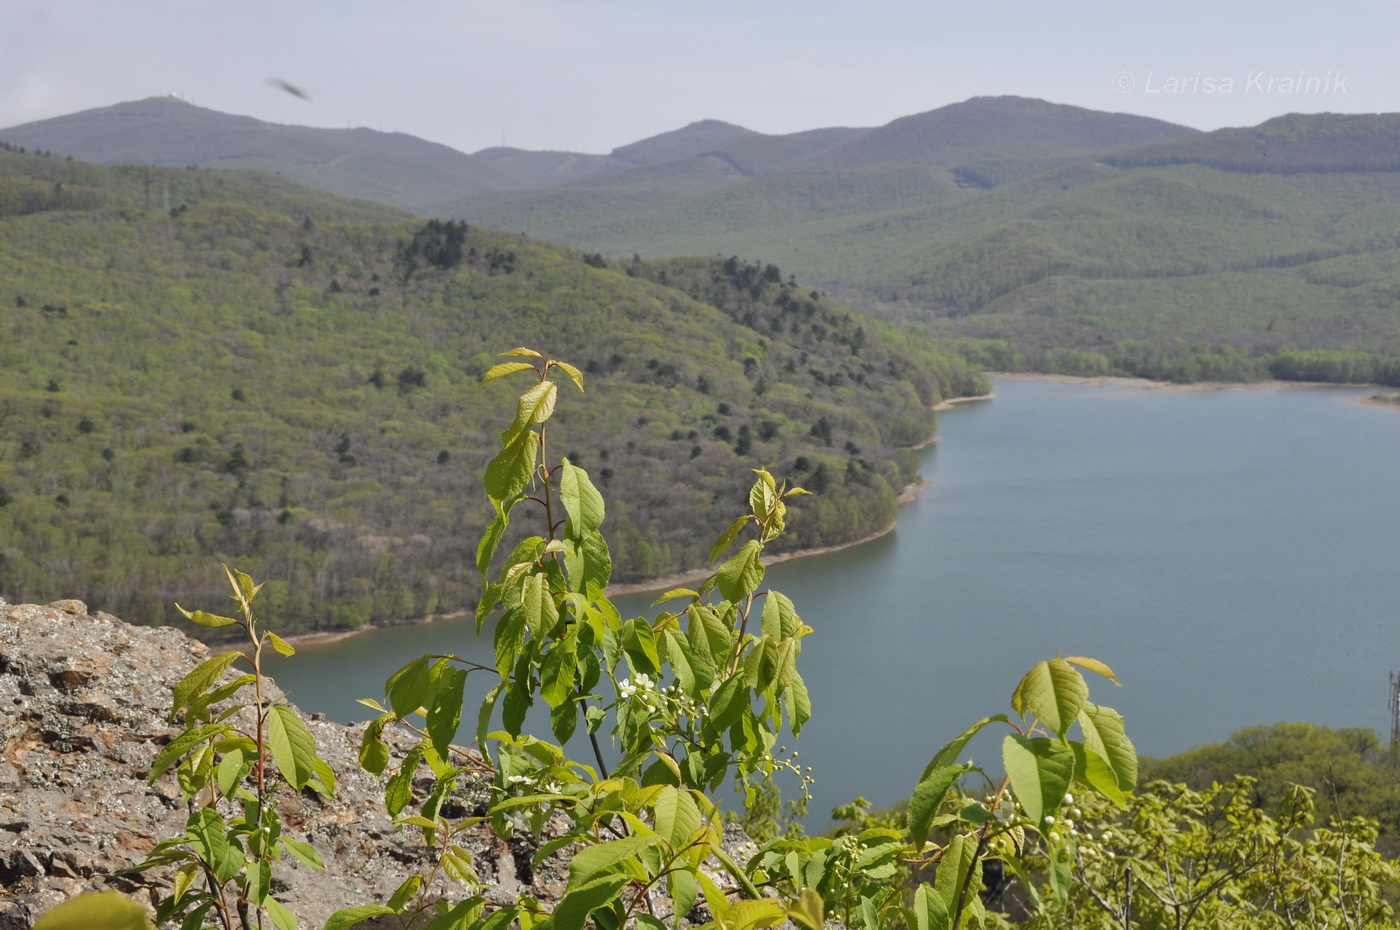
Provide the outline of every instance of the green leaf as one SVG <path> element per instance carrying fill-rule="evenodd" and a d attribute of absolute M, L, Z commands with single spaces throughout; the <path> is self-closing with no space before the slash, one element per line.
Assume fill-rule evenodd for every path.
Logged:
<path fill-rule="evenodd" d="M 421 750 L 413 748 L 406 756 L 398 771 L 388 782 L 385 787 L 385 802 L 386 808 L 391 817 L 397 817 L 411 798 L 411 786 L 416 769 L 421 758 Z"/>
<path fill-rule="evenodd" d="M 972 738 L 982 729 L 994 722 L 1008 722 L 1008 717 L 1004 714 L 998 714 L 983 719 L 972 725 L 956 738 L 941 748 L 930 761 L 921 775 L 921 781 L 929 777 L 936 770 L 954 764 Z"/>
<path fill-rule="evenodd" d="M 750 692 L 744 685 L 742 680 L 743 674 L 739 672 L 724 681 L 715 692 L 710 703 L 710 713 L 704 729 L 706 740 L 712 740 L 735 723 L 744 710 L 748 708 Z"/>
<path fill-rule="evenodd" d="M 655 818 L 654 824 L 657 834 L 675 850 L 679 851 L 701 825 L 702 816 L 693 796 L 688 792 L 667 785 L 660 790 L 653 803 Z"/>
<path fill-rule="evenodd" d="M 442 857 L 442 866 L 448 876 L 472 887 L 480 885 L 480 879 L 474 867 L 470 853 L 455 845 L 449 847 Z"/>
<path fill-rule="evenodd" d="M 522 913 L 521 908 L 516 904 L 498 909 L 471 930 L 506 930 Z"/>
<path fill-rule="evenodd" d="M 278 838 L 278 842 L 294 857 L 305 864 L 317 870 L 324 870 L 325 866 L 317 850 L 308 843 L 296 840 L 284 835 Z"/>
<path fill-rule="evenodd" d="M 490 729 L 492 715 L 496 706 L 505 690 L 505 682 L 503 681 L 492 686 L 483 698 L 478 710 L 476 745 L 486 762 L 490 762 L 488 747 L 488 733 Z"/>
<path fill-rule="evenodd" d="M 537 370 L 533 364 L 522 362 L 504 362 L 493 366 L 482 376 L 477 386 L 482 386 L 514 373 L 525 370 Z"/>
<path fill-rule="evenodd" d="M 528 618 L 523 609 L 518 607 L 508 610 L 498 619 L 493 644 L 496 669 L 503 679 L 508 679 L 511 670 L 518 658 L 528 625 Z"/>
<path fill-rule="evenodd" d="M 395 714 L 400 719 L 408 717 L 422 708 L 430 701 L 434 677 L 434 666 L 437 660 L 432 655 L 424 655 L 412 661 L 391 678 L 388 693 L 389 703 Z"/>
<path fill-rule="evenodd" d="M 1049 876 L 1056 899 L 1062 906 L 1067 903 L 1072 883 L 1072 868 L 1074 860 L 1074 845 L 1072 838 L 1052 844 L 1049 852 L 1050 863 Z"/>
<path fill-rule="evenodd" d="M 371 721 L 367 726 L 362 738 L 359 756 L 359 762 L 364 770 L 377 776 L 382 774 L 388 763 L 390 756 L 388 746 L 380 737 L 384 725 L 390 718 L 385 714 Z"/>
<path fill-rule="evenodd" d="M 1077 741 L 1069 744 L 1075 755 L 1075 772 L 1076 780 L 1098 792 L 1115 804 L 1120 805 L 1125 802 L 1126 796 L 1119 786 L 1116 775 L 1108 762 L 1097 753 Z"/>
<path fill-rule="evenodd" d="M 309 787 L 326 797 L 334 797 L 337 782 L 334 772 L 326 761 L 317 754 L 314 758 L 314 770 L 315 778 L 309 783 Z"/>
<path fill-rule="evenodd" d="M 755 517 L 765 517 L 778 501 L 775 482 L 771 475 L 763 469 L 759 469 L 755 471 L 759 477 L 752 486 L 749 495 L 750 508 Z"/>
<path fill-rule="evenodd" d="M 402 912 L 406 904 L 417 892 L 423 883 L 423 875 L 415 874 L 408 877 L 395 891 L 388 902 L 388 906 L 392 912 Z"/>
<path fill-rule="evenodd" d="M 793 921 L 813 930 L 824 930 L 825 926 L 824 912 L 825 914 L 824 902 L 821 894 L 812 887 L 805 887 L 787 909 L 787 914 Z"/>
<path fill-rule="evenodd" d="M 176 608 L 183 616 L 201 626 L 208 628 L 220 628 L 238 623 L 238 621 L 232 618 L 216 615 L 201 610 L 187 611 L 176 603 Z"/>
<path fill-rule="evenodd" d="M 267 635 L 275 651 L 285 657 L 292 657 L 295 653 L 295 648 L 289 643 L 281 637 L 274 633 L 268 631 Z"/>
<path fill-rule="evenodd" d="M 1064 659 L 1066 663 L 1092 671 L 1109 679 L 1117 685 L 1122 685 L 1112 670 L 1105 663 L 1092 658 L 1071 656 Z"/>
<path fill-rule="evenodd" d="M 811 719 L 812 709 L 810 697 L 804 681 L 793 666 L 789 675 L 783 678 L 783 695 L 788 708 L 789 726 L 794 736 L 799 736 L 806 722 Z"/>
<path fill-rule="evenodd" d="M 143 906 L 115 891 L 105 891 L 81 895 L 58 905 L 39 918 L 33 925 L 33 930 L 152 930 L 152 925 Z"/>
<path fill-rule="evenodd" d="M 464 702 L 464 688 L 467 677 L 467 670 L 457 668 L 445 668 L 439 676 L 427 716 L 426 725 L 434 750 L 444 759 L 448 757 L 451 743 L 460 725 Z"/>
<path fill-rule="evenodd" d="M 781 904 L 770 899 L 746 900 L 735 901 L 726 912 L 724 924 L 726 930 L 756 930 L 777 925 L 785 920 L 787 915 Z"/>
<path fill-rule="evenodd" d="M 980 868 L 977 858 L 978 839 L 972 834 L 957 834 L 950 839 L 941 859 L 935 878 L 935 892 L 941 898 L 948 914 L 956 922 L 959 912 L 960 899 L 963 908 L 971 908 L 978 899 L 978 893 L 981 889 Z M 967 894 L 963 897 L 962 888 L 968 884 Z"/>
<path fill-rule="evenodd" d="M 557 397 L 557 384 L 548 380 L 543 380 L 523 393 L 518 400 L 516 418 L 505 435 L 511 436 L 532 426 L 546 422 L 553 414 Z"/>
<path fill-rule="evenodd" d="M 495 502 L 505 502 L 514 498 L 524 490 L 534 475 L 539 448 L 539 434 L 532 430 L 525 430 L 509 440 L 488 465 L 484 474 L 483 483 L 488 496 Z"/>
<path fill-rule="evenodd" d="M 271 867 L 268 861 L 259 860 L 247 863 L 245 870 L 247 898 L 252 904 L 259 907 L 263 906 L 268 896 L 271 879 Z"/>
<path fill-rule="evenodd" d="M 653 603 L 653 605 L 658 605 L 670 600 L 685 597 L 685 598 L 698 599 L 700 596 L 698 592 L 692 589 L 681 587 L 668 590 L 658 597 Z"/>
<path fill-rule="evenodd" d="M 688 623 L 687 640 L 690 648 L 688 654 L 697 692 L 707 692 L 718 672 L 714 646 L 710 638 L 701 612 L 708 614 L 708 610 L 692 604 L 687 610 Z M 723 637 L 723 645 L 728 646 L 728 636 Z"/>
<path fill-rule="evenodd" d="M 222 794 L 226 797 L 232 797 L 235 789 L 250 770 L 256 757 L 256 753 L 241 751 L 235 751 L 225 754 L 216 767 L 215 778 Z"/>
<path fill-rule="evenodd" d="M 477 547 L 476 560 L 477 571 L 484 575 L 487 573 L 496 549 L 507 528 L 509 521 L 508 510 L 502 510 L 497 512 L 481 537 Z"/>
<path fill-rule="evenodd" d="M 910 798 L 907 813 L 907 826 L 917 854 L 921 853 L 927 840 L 931 823 L 949 790 L 967 770 L 962 766 L 947 766 L 938 769 L 922 778 Z"/>
<path fill-rule="evenodd" d="M 273 705 L 267 719 L 267 740 L 275 765 L 291 786 L 299 792 L 315 774 L 316 747 L 311 732 L 295 711 L 284 705 Z"/>
<path fill-rule="evenodd" d="M 793 602 L 785 595 L 776 591 L 770 591 L 765 598 L 761 619 L 761 631 L 763 636 L 778 641 L 790 637 L 796 633 L 801 624 Z"/>
<path fill-rule="evenodd" d="M 749 521 L 753 519 L 752 515 L 745 514 L 732 522 L 711 547 L 708 556 L 708 564 L 713 564 L 718 557 L 733 543 L 738 534 Z"/>
<path fill-rule="evenodd" d="M 187 823 L 187 835 L 204 860 L 209 864 L 219 882 L 227 882 L 241 871 L 245 863 L 242 847 L 231 842 L 226 834 L 226 825 L 216 812 L 204 808 L 192 815 Z"/>
<path fill-rule="evenodd" d="M 1057 736 L 1063 737 L 1070 726 L 1076 719 L 1088 695 L 1088 689 L 1081 675 L 1062 659 L 1056 659 L 1038 663 L 1026 674 L 1013 693 L 1012 706 L 1024 719 L 1034 715 Z"/>
<path fill-rule="evenodd" d="M 521 607 L 525 614 L 527 626 L 531 633 L 536 639 L 543 640 L 558 621 L 558 608 L 554 601 L 543 574 L 536 573 L 528 576 L 524 579 L 521 591 L 522 600 Z"/>
<path fill-rule="evenodd" d="M 181 679 L 172 689 L 172 707 L 169 719 L 172 723 L 176 718 L 178 711 L 188 705 L 217 681 L 234 662 L 243 657 L 242 653 L 235 651 L 216 656 L 203 662 Z"/>
<path fill-rule="evenodd" d="M 1016 734 L 1008 734 L 1003 742 L 1003 763 L 1017 799 L 1028 816 L 1046 833 L 1044 817 L 1058 808 L 1074 775 L 1074 752 L 1057 740 L 1045 738 L 1029 738 Z"/>
<path fill-rule="evenodd" d="M 662 633 L 662 643 L 665 661 L 669 662 L 683 692 L 692 696 L 697 695 L 696 678 L 692 668 L 690 644 L 674 626 L 667 626 Z"/>
<path fill-rule="evenodd" d="M 1130 792 L 1135 788 L 1138 776 L 1138 762 L 1135 749 L 1126 734 L 1122 716 L 1110 708 L 1086 702 L 1079 716 L 1079 720 L 1086 747 L 1104 759 L 1113 770 L 1119 789 L 1124 792 Z"/>
<path fill-rule="evenodd" d="M 928 884 L 921 884 L 916 890 L 914 898 L 915 930 L 950 930 L 951 920 L 945 901 Z"/>
<path fill-rule="evenodd" d="M 562 703 L 551 709 L 550 717 L 552 733 L 561 744 L 566 743 L 571 739 L 577 727 L 579 715 L 577 703 L 572 700 Z"/>
<path fill-rule="evenodd" d="M 232 727 L 224 723 L 215 723 L 200 726 L 187 730 L 171 740 L 153 761 L 151 773 L 148 777 L 148 785 L 152 785 L 156 779 L 180 758 L 197 746 L 221 734 L 232 732 Z"/>
<path fill-rule="evenodd" d="M 635 618 L 623 624 L 622 635 L 623 648 L 626 653 L 634 671 L 655 675 L 660 672 L 661 664 L 654 633 L 647 621 L 641 618 Z"/>
<path fill-rule="evenodd" d="M 590 913 L 597 908 L 606 906 L 617 898 L 629 881 L 627 875 L 603 875 L 587 883 L 576 885 L 570 881 L 571 889 L 553 910 L 552 917 L 555 930 L 582 930 Z"/>
<path fill-rule="evenodd" d="M 562 370 L 576 385 L 581 392 L 585 391 L 582 372 L 573 365 L 561 361 L 553 360 L 552 365 Z"/>
<path fill-rule="evenodd" d="M 765 570 L 760 558 L 762 547 L 758 540 L 749 540 L 736 554 L 718 568 L 715 577 L 721 596 L 732 603 L 737 603 L 743 598 L 755 591 L 764 578 Z"/>
<path fill-rule="evenodd" d="M 227 565 L 223 566 L 230 581 L 234 586 L 240 597 L 241 603 L 245 605 L 251 603 L 257 591 L 262 585 L 255 585 L 251 576 L 237 569 L 229 569 Z"/>
<path fill-rule="evenodd" d="M 674 920 L 673 927 L 678 929 L 686 914 L 691 910 L 699 893 L 699 888 L 693 873 L 684 869 L 673 869 L 668 875 L 668 890 L 672 900 Z"/>
<path fill-rule="evenodd" d="M 510 350 L 500 353 L 501 356 L 514 357 L 527 357 L 545 360 L 545 356 L 534 350 L 524 347 L 517 347 Z"/>
<path fill-rule="evenodd" d="M 232 696 L 245 685 L 253 683 L 257 677 L 250 673 L 245 673 L 232 680 L 197 697 L 190 703 L 187 714 L 187 720 L 208 719 L 208 709 Z"/>
<path fill-rule="evenodd" d="M 372 917 L 395 913 L 392 909 L 382 905 L 362 905 L 347 907 L 336 911 L 325 924 L 323 930 L 343 930 Z"/>
<path fill-rule="evenodd" d="M 586 847 L 578 852 L 570 862 L 568 888 L 572 890 L 583 886 L 606 872 L 610 871 L 623 860 L 639 854 L 643 850 L 658 843 L 655 837 L 634 835 L 617 840 Z"/>
<path fill-rule="evenodd" d="M 583 534 L 598 531 L 605 517 L 605 504 L 602 495 L 591 482 L 585 470 L 574 465 L 565 459 L 561 468 L 559 489 L 561 498 L 569 518 L 566 532 L 570 538 L 579 539 Z"/>
<path fill-rule="evenodd" d="M 533 694 L 530 688 L 528 676 L 513 679 L 506 693 L 503 705 L 502 722 L 507 732 L 518 737 L 521 732 L 528 710 L 533 704 Z"/>

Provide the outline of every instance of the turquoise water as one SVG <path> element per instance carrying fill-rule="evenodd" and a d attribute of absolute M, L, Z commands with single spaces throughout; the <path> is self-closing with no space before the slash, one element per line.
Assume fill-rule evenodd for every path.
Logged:
<path fill-rule="evenodd" d="M 1003 379 L 993 401 L 965 405 L 943 415 L 939 443 L 926 453 L 924 472 L 933 486 L 902 511 L 896 532 L 853 550 L 772 567 L 767 584 L 790 595 L 815 633 L 807 638 L 800 667 L 814 698 L 814 718 L 797 746 L 818 777 L 814 814 L 860 794 L 881 805 L 908 795 L 921 768 L 938 746 L 984 715 L 1005 711 L 1012 686 L 1029 665 L 1057 653 L 1095 656 L 1114 667 L 1125 687 L 1091 681 L 1094 698 L 1121 711 L 1140 753 L 1161 756 L 1225 737 L 1244 726 L 1286 720 L 1387 730 L 1387 673 L 1400 665 L 1400 489 L 1400 413 L 1356 404 L 1364 389 L 1297 388 L 1178 391 Z M 473 651 L 467 625 L 441 624 L 382 631 L 324 646 L 308 646 L 275 673 L 301 707 L 347 720 L 365 716 L 352 699 L 421 651 Z M 995 762 L 996 743 L 974 742 L 970 754 Z M 649 598 L 631 598 L 625 613 L 641 613 Z"/>

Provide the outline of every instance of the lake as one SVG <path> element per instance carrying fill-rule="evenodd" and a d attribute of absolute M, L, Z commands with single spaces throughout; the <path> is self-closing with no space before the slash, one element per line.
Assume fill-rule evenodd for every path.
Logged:
<path fill-rule="evenodd" d="M 1285 720 L 1388 730 L 1388 671 L 1400 665 L 1400 469 L 1400 413 L 1358 404 L 1371 389 L 1305 387 L 1194 390 L 998 379 L 994 400 L 965 404 L 942 415 L 938 443 L 926 452 L 923 472 L 933 485 L 901 512 L 896 532 L 852 550 L 771 566 L 766 585 L 789 594 L 815 633 L 806 639 L 800 667 L 812 694 L 815 715 L 797 746 L 818 777 L 812 820 L 858 794 L 883 805 L 908 795 L 923 765 L 940 745 L 982 716 L 1007 710 L 1011 689 L 1031 663 L 1058 654 L 1094 656 L 1114 667 L 1124 687 L 1093 679 L 1091 697 L 1124 713 L 1129 734 L 1143 755 L 1165 755 L 1226 738 L 1234 729 Z M 308 644 L 273 672 L 299 706 L 345 721 L 369 716 L 352 698 L 378 696 L 378 684 L 407 659 L 426 651 L 473 651 L 469 624 L 445 623 L 380 631 L 330 644 Z M 975 741 L 968 754 L 996 765 L 997 742 Z M 620 599 L 626 616 L 643 613 L 650 597 Z"/>

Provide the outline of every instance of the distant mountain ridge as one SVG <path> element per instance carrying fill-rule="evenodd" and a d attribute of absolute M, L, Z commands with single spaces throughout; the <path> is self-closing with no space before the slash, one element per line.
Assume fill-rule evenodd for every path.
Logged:
<path fill-rule="evenodd" d="M 1022 97 L 978 97 L 871 128 L 831 128 L 771 136 L 719 120 L 704 120 L 597 155 L 490 148 L 470 156 L 402 135 L 277 127 L 158 99 L 2 131 L 0 141 L 68 154 L 81 142 L 89 159 L 165 152 L 168 164 L 257 164 L 320 187 L 572 246 L 602 258 L 733 255 L 779 267 L 833 295 L 946 337 L 973 340 L 962 348 L 989 367 L 1092 374 L 1127 373 L 1184 380 L 1245 380 L 1307 372 L 1321 380 L 1397 380 L 1400 375 L 1368 359 L 1400 358 L 1400 114 L 1288 114 L 1255 126 L 1204 132 L 1138 116 L 1101 112 Z M 1294 350 L 1358 353 L 1364 361 L 1334 358 L 1276 369 L 1270 359 Z"/>
<path fill-rule="evenodd" d="M 718 120 L 703 120 L 626 145 L 605 156 L 496 147 L 469 154 L 406 134 L 359 129 L 323 129 L 270 123 L 199 107 L 175 97 L 154 97 L 1 129 L 0 139 L 12 145 L 41 149 L 96 163 L 132 163 L 254 169 L 274 172 L 329 191 L 433 215 L 461 212 L 472 206 L 557 187 L 602 182 L 610 186 L 663 183 L 668 176 L 693 174 L 692 159 L 710 159 L 740 177 L 773 174 L 855 174 L 905 168 L 952 168 L 960 162 L 987 158 L 1031 161 L 1040 164 L 1124 144 L 1163 141 L 1196 131 L 1143 117 L 1102 113 L 1022 98 L 981 98 L 900 119 L 875 129 L 835 127 L 772 136 Z"/>

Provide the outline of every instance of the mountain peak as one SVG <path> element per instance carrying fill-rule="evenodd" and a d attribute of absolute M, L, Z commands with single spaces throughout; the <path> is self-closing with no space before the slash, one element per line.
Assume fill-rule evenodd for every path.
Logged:
<path fill-rule="evenodd" d="M 613 157 L 638 166 L 651 165 L 693 156 L 716 150 L 738 139 L 761 135 L 749 129 L 719 120 L 707 119 L 691 123 L 679 129 L 653 136 L 613 150 Z"/>

